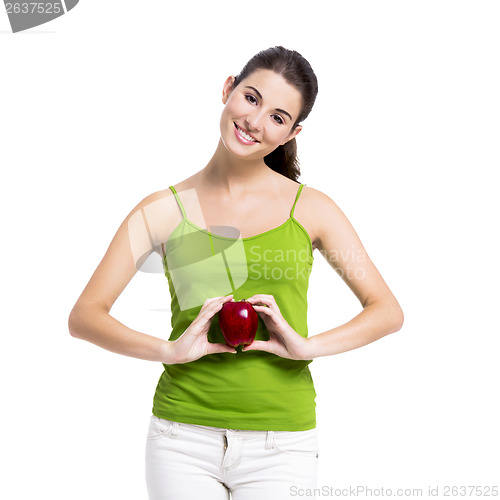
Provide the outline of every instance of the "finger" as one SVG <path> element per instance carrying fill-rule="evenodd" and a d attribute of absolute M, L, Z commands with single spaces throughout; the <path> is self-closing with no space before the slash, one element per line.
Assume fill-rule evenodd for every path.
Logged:
<path fill-rule="evenodd" d="M 230 300 L 229 300 L 218 301 L 207 303 L 205 303 L 199 312 L 197 317 L 194 321 L 202 322 L 205 323 L 212 320 L 217 313 L 221 310 L 224 304 Z"/>
<path fill-rule="evenodd" d="M 224 306 L 224 302 L 214 302 L 216 303 L 212 304 L 206 308 L 203 312 L 200 311 L 201 316 L 203 317 L 205 321 L 212 321 L 216 314 L 220 312 Z"/>
<path fill-rule="evenodd" d="M 201 310 L 205 309 L 210 308 L 216 308 L 216 309 L 220 307 L 225 303 L 230 301 L 233 299 L 233 295 L 229 295 L 229 296 L 211 298 L 206 300 Z"/>
<path fill-rule="evenodd" d="M 219 301 L 217 305 L 219 305 L 221 307 L 226 303 L 233 301 L 233 295 L 229 295 L 231 296 L 224 297 Z"/>
<path fill-rule="evenodd" d="M 233 296 L 231 293 L 231 295 L 219 297 L 218 300 L 218 302 L 222 304 L 226 302 L 229 302 L 233 300 Z"/>
<path fill-rule="evenodd" d="M 251 303 L 252 305 L 253 306 L 261 304 L 267 306 L 269 309 L 271 306 L 271 302 L 266 300 L 267 299 L 254 299 L 252 300 L 248 299 L 247 301 Z"/>
<path fill-rule="evenodd" d="M 253 305 L 252 307 L 258 312 L 263 312 L 264 314 L 271 315 L 273 314 L 273 312 L 270 307 L 269 307 L 265 305 L 262 306 L 258 305 Z"/>
<path fill-rule="evenodd" d="M 221 298 L 219 297 L 210 297 L 205 300 L 204 305 L 207 305 L 219 300 Z"/>
<path fill-rule="evenodd" d="M 225 303 L 230 302 L 230 299 L 226 300 L 215 302 L 206 307 L 203 313 L 207 318 L 211 319 L 219 312 L 220 312 L 223 307 Z"/>
<path fill-rule="evenodd" d="M 204 305 L 210 304 L 216 302 L 231 300 L 232 300 L 233 296 L 233 294 L 229 294 L 231 295 L 225 296 L 212 297 L 205 300 Z"/>

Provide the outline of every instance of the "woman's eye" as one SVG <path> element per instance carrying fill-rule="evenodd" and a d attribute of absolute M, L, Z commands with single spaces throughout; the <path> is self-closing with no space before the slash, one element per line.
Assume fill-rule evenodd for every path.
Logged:
<path fill-rule="evenodd" d="M 252 104 L 256 104 L 257 102 L 257 101 L 256 97 L 250 94 L 246 94 L 248 95 L 245 95 L 245 99 Z M 283 124 L 285 123 L 283 119 L 282 119 L 280 115 L 274 115 L 275 119 L 275 121 L 279 124 Z"/>

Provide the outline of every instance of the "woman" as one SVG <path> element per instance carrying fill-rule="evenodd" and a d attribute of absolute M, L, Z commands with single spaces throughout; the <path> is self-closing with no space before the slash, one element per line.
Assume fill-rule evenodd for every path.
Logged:
<path fill-rule="evenodd" d="M 401 307 L 367 255 L 352 226 L 336 204 L 323 192 L 300 184 L 295 139 L 312 108 L 318 91 L 317 81 L 311 66 L 299 53 L 277 46 L 260 52 L 249 61 L 237 77 L 231 76 L 224 83 L 219 143 L 213 157 L 203 169 L 175 186 L 149 195 L 134 208 L 121 225 L 108 250 L 71 313 L 68 327 L 73 336 L 120 354 L 163 363 L 165 368 L 157 385 L 146 443 L 146 480 L 150 500 L 205 498 L 243 500 L 288 498 L 316 486 L 319 451 L 316 426 L 314 386 L 308 366 L 315 357 L 337 354 L 360 347 L 402 328 L 403 318 Z M 172 298 L 172 333 L 167 341 L 132 330 L 109 315 L 110 308 L 133 276 L 153 250 L 161 256 Z M 307 337 L 307 288 L 315 248 L 343 278 L 363 306 L 363 311 L 349 322 L 324 333 Z M 255 342 L 237 350 L 225 343 L 217 318 L 225 302 L 246 299 L 260 316 Z"/>

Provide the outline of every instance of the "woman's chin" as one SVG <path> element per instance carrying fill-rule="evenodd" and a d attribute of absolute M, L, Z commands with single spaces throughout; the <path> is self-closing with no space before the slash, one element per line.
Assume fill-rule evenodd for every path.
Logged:
<path fill-rule="evenodd" d="M 261 155 L 255 155 L 255 151 L 251 151 L 249 148 L 244 145 L 232 140 L 226 141 L 222 137 L 222 142 L 227 152 L 233 156 L 243 159 L 248 159 L 250 158 L 255 159 Z"/>

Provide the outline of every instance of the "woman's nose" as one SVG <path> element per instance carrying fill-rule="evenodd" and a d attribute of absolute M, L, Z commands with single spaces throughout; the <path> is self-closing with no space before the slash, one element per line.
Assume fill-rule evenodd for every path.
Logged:
<path fill-rule="evenodd" d="M 251 114 L 247 115 L 245 122 L 246 122 L 246 126 L 249 132 L 256 132 L 261 130 L 262 122 L 263 117 L 261 113 L 254 113 L 256 114 Z"/>

